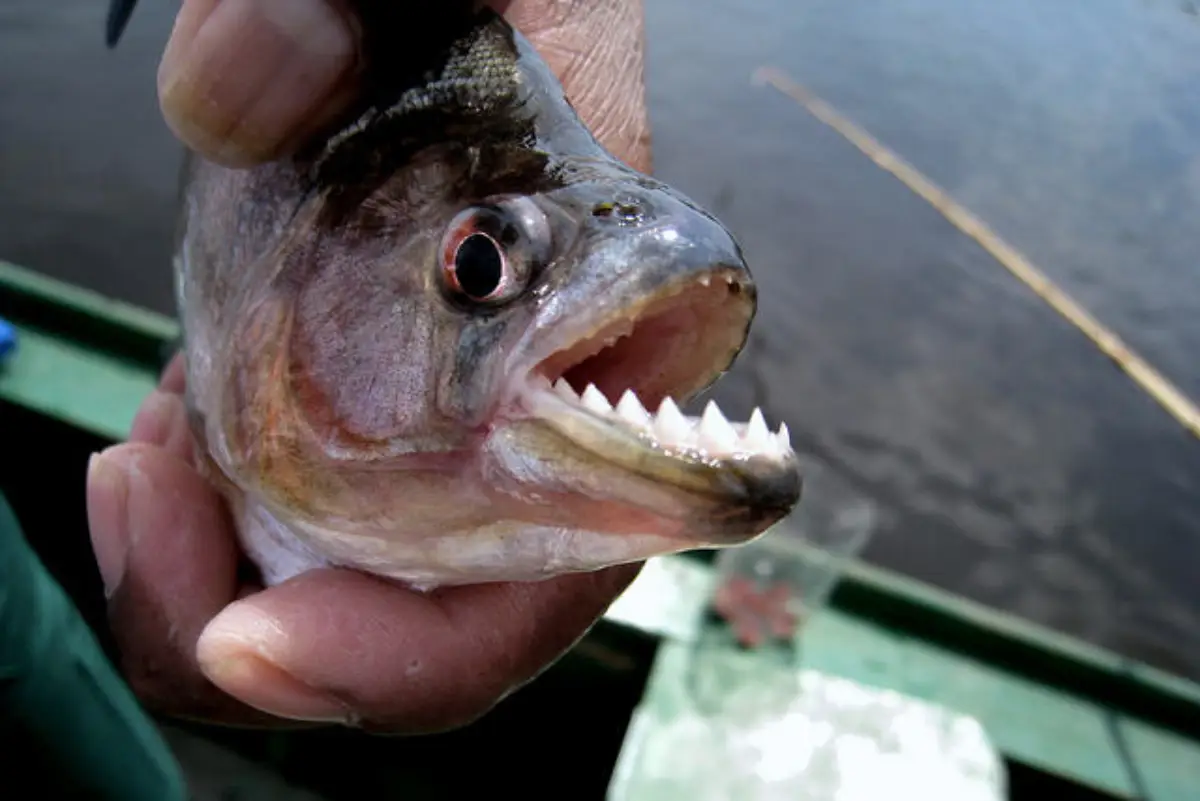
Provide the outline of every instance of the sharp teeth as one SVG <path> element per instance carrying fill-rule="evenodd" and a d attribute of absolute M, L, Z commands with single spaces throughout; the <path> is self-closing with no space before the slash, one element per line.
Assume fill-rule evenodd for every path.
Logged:
<path fill-rule="evenodd" d="M 773 440 L 773 435 L 767 426 L 760 408 L 755 408 L 749 421 L 744 438 L 744 442 L 747 450 L 753 452 L 760 452 L 770 448 Z"/>
<path fill-rule="evenodd" d="M 699 429 L 699 444 L 702 449 L 714 454 L 721 454 L 731 452 L 736 448 L 738 437 L 736 432 L 728 422 L 714 401 L 709 401 L 702 416 Z"/>
<path fill-rule="evenodd" d="M 786 454 L 792 450 L 790 439 L 790 433 L 786 423 L 782 423 L 778 432 L 775 436 L 776 442 L 780 452 Z"/>
<path fill-rule="evenodd" d="M 564 378 L 559 378 L 553 385 L 554 391 L 564 400 L 573 403 L 577 403 L 579 399 L 570 384 Z"/>
<path fill-rule="evenodd" d="M 584 406 L 590 410 L 602 414 L 606 414 L 612 411 L 612 407 L 602 393 L 590 382 L 581 397 Z"/>
<path fill-rule="evenodd" d="M 755 408 L 746 424 L 736 427 L 730 423 L 714 401 L 709 401 L 699 419 L 686 417 L 671 397 L 664 398 L 654 416 L 650 414 L 632 389 L 625 390 L 614 408 L 603 393 L 591 382 L 579 396 L 565 379 L 560 378 L 552 383 L 539 375 L 533 379 L 537 387 L 547 387 L 566 402 L 581 405 L 590 412 L 615 418 L 653 436 L 663 445 L 672 448 L 698 448 L 713 456 L 723 458 L 739 453 L 784 457 L 793 452 L 787 423 L 781 424 L 777 432 L 770 432 L 761 409 Z"/>
<path fill-rule="evenodd" d="M 655 429 L 659 440 L 667 444 L 676 444 L 690 441 L 692 433 L 691 427 L 672 399 L 668 397 L 661 402 L 655 421 Z"/>
<path fill-rule="evenodd" d="M 620 399 L 616 407 L 617 414 L 627 421 L 641 427 L 648 427 L 652 421 L 650 416 L 632 390 L 627 389 Z"/>

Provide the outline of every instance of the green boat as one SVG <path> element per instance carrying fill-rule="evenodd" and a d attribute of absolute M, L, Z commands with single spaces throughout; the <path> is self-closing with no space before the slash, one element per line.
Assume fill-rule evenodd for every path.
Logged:
<path fill-rule="evenodd" d="M 161 722 L 190 777 L 205 769 L 224 778 L 202 780 L 215 797 L 233 797 L 236 765 L 296 788 L 296 797 L 275 790 L 272 798 L 464 798 L 510 790 L 524 798 L 606 798 L 612 801 L 723 798 L 899 798 L 916 791 L 925 799 L 1053 798 L 1194 801 L 1200 798 L 1200 686 L 891 573 L 853 560 L 843 566 L 833 594 L 788 646 L 744 650 L 722 635 L 722 622 L 709 612 L 717 577 L 710 553 L 655 559 L 590 634 L 548 672 L 479 722 L 460 731 L 424 738 L 388 738 L 341 730 L 271 733 Z M 175 321 L 0 262 L 0 315 L 15 327 L 20 344 L 0 366 L 0 421 L 5 453 L 22 457 L 0 461 L 0 485 L 36 550 L 106 646 L 102 589 L 88 543 L 82 487 L 88 455 L 123 437 L 178 336 Z M 65 486 L 59 504 L 32 504 L 35 487 Z"/>

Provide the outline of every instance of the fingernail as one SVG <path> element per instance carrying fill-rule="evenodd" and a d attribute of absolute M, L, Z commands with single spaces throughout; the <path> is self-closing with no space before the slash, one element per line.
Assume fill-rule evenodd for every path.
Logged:
<path fill-rule="evenodd" d="M 227 653 L 213 661 L 201 660 L 201 667 L 210 680 L 226 692 L 264 712 L 292 720 L 315 722 L 344 722 L 352 718 L 349 710 L 341 703 L 304 684 L 279 667 L 252 653 L 242 651 L 235 653 Z"/>
<path fill-rule="evenodd" d="M 89 459 L 86 482 L 87 506 L 90 533 L 94 554 L 104 587 L 106 598 L 110 598 L 119 586 L 123 577 L 128 559 L 129 545 L 127 526 L 128 474 L 124 466 L 106 458 L 101 453 L 92 455 Z"/>
<path fill-rule="evenodd" d="M 201 23 L 177 25 L 159 69 L 160 103 L 169 126 L 190 147 L 227 166 L 243 166 L 270 158 L 295 138 L 297 130 L 309 127 L 337 91 L 355 62 L 356 38 L 346 17 L 336 11 L 329 0 L 220 0 Z"/>

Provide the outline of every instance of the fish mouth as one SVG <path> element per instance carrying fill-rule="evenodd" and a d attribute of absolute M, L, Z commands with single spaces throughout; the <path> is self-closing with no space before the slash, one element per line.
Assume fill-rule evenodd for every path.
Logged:
<path fill-rule="evenodd" d="M 713 400 L 698 417 L 686 415 L 679 409 L 725 373 L 743 346 L 756 308 L 756 289 L 743 268 L 718 266 L 676 277 L 633 306 L 599 320 L 574 326 L 578 335 L 536 364 L 519 383 L 522 407 L 575 447 L 606 463 L 610 477 L 616 467 L 629 478 L 679 491 L 692 497 L 683 506 L 704 518 L 705 538 L 714 544 L 747 540 L 789 512 L 799 499 L 801 477 L 785 423 L 772 432 L 759 408 L 744 422 L 730 421 Z"/>

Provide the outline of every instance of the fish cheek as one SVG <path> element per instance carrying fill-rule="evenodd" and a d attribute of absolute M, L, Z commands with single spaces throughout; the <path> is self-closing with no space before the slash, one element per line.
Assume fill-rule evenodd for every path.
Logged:
<path fill-rule="evenodd" d="M 530 315 L 518 305 L 485 314 L 467 311 L 459 312 L 461 323 L 449 371 L 442 382 L 441 405 L 445 413 L 472 426 L 484 426 L 502 398 L 505 386 L 510 378 L 504 370 L 524 322 Z"/>

